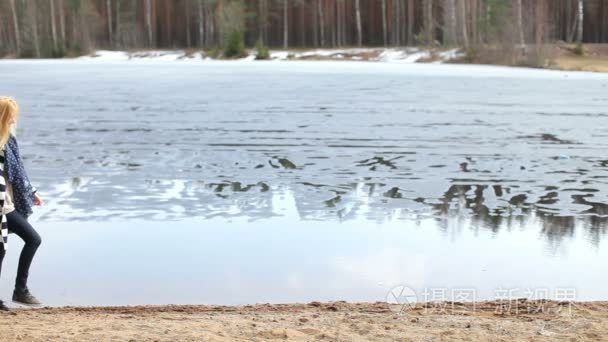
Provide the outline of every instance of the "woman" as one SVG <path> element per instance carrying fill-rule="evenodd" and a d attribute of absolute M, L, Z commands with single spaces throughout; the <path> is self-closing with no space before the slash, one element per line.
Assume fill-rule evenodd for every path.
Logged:
<path fill-rule="evenodd" d="M 41 242 L 41 237 L 27 221 L 28 216 L 32 213 L 31 205 L 43 205 L 43 200 L 35 188 L 30 183 L 26 173 L 20 156 L 16 138 L 16 125 L 19 109 L 16 101 L 9 97 L 0 97 L 0 171 L 4 174 L 0 179 L 0 205 L 2 245 L 0 249 L 0 267 L 6 252 L 8 233 L 16 233 L 25 243 L 20 255 L 14 292 L 12 298 L 14 302 L 29 305 L 41 304 L 29 291 L 27 285 L 29 270 L 32 260 Z M 7 306 L 0 299 L 0 310 L 8 310 Z"/>

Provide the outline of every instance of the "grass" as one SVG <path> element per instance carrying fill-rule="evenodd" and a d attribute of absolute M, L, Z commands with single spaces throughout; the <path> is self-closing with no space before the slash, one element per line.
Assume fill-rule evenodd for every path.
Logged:
<path fill-rule="evenodd" d="M 608 59 L 600 57 L 572 56 L 561 56 L 554 59 L 550 67 L 556 69 L 570 71 L 580 71 L 603 72 L 608 72 Z"/>

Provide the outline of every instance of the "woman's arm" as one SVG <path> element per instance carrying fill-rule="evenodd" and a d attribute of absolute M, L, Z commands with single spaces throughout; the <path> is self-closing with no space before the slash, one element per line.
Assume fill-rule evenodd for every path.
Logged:
<path fill-rule="evenodd" d="M 27 172 L 24 167 L 23 162 L 20 155 L 20 151 L 17 139 L 14 135 L 11 135 L 11 138 L 14 143 L 15 148 L 14 152 L 19 164 L 21 165 L 21 169 L 23 174 L 24 181 L 26 182 L 30 189 L 28 196 L 30 196 L 34 204 L 40 206 L 45 202 L 42 198 L 37 192 L 38 191 L 36 187 L 32 185 L 27 174 Z"/>

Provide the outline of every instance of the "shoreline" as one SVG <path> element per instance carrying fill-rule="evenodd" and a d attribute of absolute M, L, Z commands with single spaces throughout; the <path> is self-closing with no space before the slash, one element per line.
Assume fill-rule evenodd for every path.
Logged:
<path fill-rule="evenodd" d="M 485 340 L 506 341 L 514 338 L 531 340 L 596 339 L 608 333 L 608 301 L 589 302 L 531 301 L 520 299 L 511 301 L 445 302 L 420 304 L 402 310 L 403 306 L 384 303 L 313 302 L 305 304 L 262 304 L 235 306 L 209 305 L 171 305 L 99 306 L 88 307 L 76 306 L 15 309 L 7 313 L 0 313 L 7 324 L 0 325 L 0 340 L 42 341 L 51 339 L 68 340 L 136 340 L 140 341 L 203 340 L 257 340 L 280 339 L 293 341 L 322 340 L 378 340 L 410 339 Z"/>
<path fill-rule="evenodd" d="M 350 61 L 401 64 L 451 64 L 481 66 L 495 66 L 513 68 L 526 68 L 542 70 L 595 72 L 596 73 L 608 73 L 608 44 L 586 44 L 584 48 L 588 51 L 582 56 L 574 54 L 568 44 L 554 44 L 552 57 L 548 59 L 545 66 L 512 65 L 499 63 L 481 63 L 467 60 L 463 48 L 455 47 L 450 48 L 396 47 L 387 48 L 379 47 L 306 49 L 302 48 L 283 50 L 270 50 L 270 58 L 259 61 L 255 59 L 255 50 L 249 50 L 247 57 L 232 59 L 211 57 L 205 50 L 195 49 L 149 50 L 145 49 L 133 50 L 96 50 L 85 55 L 53 59 L 49 58 L 34 59 L 5 57 L 0 60 L 18 61 L 81 60 L 100 62 L 135 61 L 186 62 L 214 62 L 218 61 L 237 62 L 300 61 Z"/>

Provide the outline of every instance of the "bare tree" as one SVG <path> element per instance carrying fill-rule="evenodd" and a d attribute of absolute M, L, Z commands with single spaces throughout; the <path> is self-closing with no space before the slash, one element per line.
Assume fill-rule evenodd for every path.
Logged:
<path fill-rule="evenodd" d="M 407 23 L 407 43 L 408 45 L 412 45 L 414 43 L 413 39 L 414 33 L 414 20 L 415 16 L 414 9 L 415 7 L 414 0 L 408 0 L 407 11 L 408 18 Z"/>
<path fill-rule="evenodd" d="M 523 27 L 522 0 L 518 0 L 516 1 L 517 13 L 517 21 L 519 37 L 519 42 L 521 46 L 525 53 L 526 47 L 524 33 Z"/>
<path fill-rule="evenodd" d="M 21 42 L 19 24 L 16 6 L 15 5 L 15 0 L 10 0 L 10 3 L 12 15 L 13 25 L 15 38 L 15 42 L 17 55 L 21 54 Z"/>
<path fill-rule="evenodd" d="M 467 29 L 466 0 L 459 0 L 460 13 L 461 19 L 461 24 L 462 34 L 463 44 L 466 49 L 468 49 L 469 45 L 469 41 Z"/>
<path fill-rule="evenodd" d="M 282 0 L 283 4 L 283 48 L 286 49 L 288 48 L 288 32 L 289 34 L 288 27 L 289 24 L 288 19 L 288 0 Z"/>
<path fill-rule="evenodd" d="M 186 21 L 185 27 L 186 37 L 186 44 L 189 49 L 192 45 L 190 27 L 190 2 L 191 1 L 188 0 L 184 1 L 184 14 Z"/>
<path fill-rule="evenodd" d="M 53 46 L 56 51 L 57 47 L 57 40 L 56 25 L 55 20 L 56 16 L 55 15 L 55 11 L 54 0 L 49 0 L 50 4 L 50 15 L 51 29 Z"/>
<path fill-rule="evenodd" d="M 477 37 L 478 29 L 478 20 L 479 16 L 478 7 L 478 0 L 471 0 L 470 5 L 470 10 L 471 16 L 469 17 L 469 21 L 471 29 L 471 41 L 472 45 L 474 45 L 478 43 Z"/>
<path fill-rule="evenodd" d="M 583 0 L 578 0 L 578 10 L 577 15 L 578 13 L 577 20 L 578 24 L 577 35 L 577 43 L 582 43 L 583 39 L 584 15 L 584 7 Z"/>
<path fill-rule="evenodd" d="M 535 0 L 534 4 L 535 6 L 534 14 L 535 16 L 535 25 L 536 23 L 535 32 L 535 42 L 537 49 L 540 49 L 545 37 L 546 23 L 546 4 L 545 0 Z"/>
<path fill-rule="evenodd" d="M 31 3 L 27 3 L 27 16 L 32 37 L 34 46 L 34 50 L 36 58 L 40 58 L 41 56 L 39 36 L 38 30 L 38 26 L 37 9 L 35 5 Z"/>
<path fill-rule="evenodd" d="M 147 34 L 148 46 L 152 46 L 153 40 L 152 42 L 153 37 L 152 32 L 152 16 L 151 11 L 152 13 L 152 8 L 151 0 L 145 0 L 144 5 L 145 3 L 145 10 L 144 8 L 145 14 L 146 26 L 147 30 Z"/>
<path fill-rule="evenodd" d="M 433 13 L 433 0 L 424 0 L 424 10 L 425 14 L 424 19 L 425 40 L 427 44 L 432 45 L 434 42 L 434 33 L 435 29 Z"/>
<path fill-rule="evenodd" d="M 166 42 L 166 46 L 167 46 L 171 47 L 172 39 L 172 27 L 171 23 L 172 7 L 169 2 L 164 2 L 165 6 L 164 5 L 165 23 Z"/>
<path fill-rule="evenodd" d="M 382 20 L 383 38 L 383 42 L 384 46 L 387 46 L 388 44 L 387 39 L 388 41 L 387 34 L 388 34 L 387 29 L 387 24 L 386 5 L 386 0 L 382 0 L 381 2 L 382 16 Z"/>
<path fill-rule="evenodd" d="M 269 41 L 268 40 L 268 27 L 269 11 L 268 0 L 259 0 L 258 7 L 259 7 L 258 12 L 259 37 L 265 42 Z"/>
<path fill-rule="evenodd" d="M 400 26 L 401 20 L 400 16 L 401 12 L 401 0 L 394 0 L 393 3 L 393 17 L 394 15 L 393 23 L 393 27 L 392 34 L 394 45 L 400 45 L 400 30 L 401 32 Z"/>
<path fill-rule="evenodd" d="M 456 32 L 456 11 L 455 0 L 444 0 L 443 4 L 444 16 L 444 24 L 443 28 L 444 36 L 444 44 L 448 45 L 452 45 L 456 44 L 455 34 Z"/>
<path fill-rule="evenodd" d="M 361 15 L 360 4 L 360 0 L 355 0 L 356 23 L 357 27 L 357 44 L 358 46 L 362 46 L 362 30 Z"/>
<path fill-rule="evenodd" d="M 344 6 L 344 0 L 337 0 L 336 3 L 336 16 L 337 28 L 338 46 L 340 46 L 344 45 L 346 40 L 345 37 L 345 33 Z"/>
<path fill-rule="evenodd" d="M 59 14 L 60 32 L 61 40 L 63 48 L 65 48 L 66 40 L 66 32 L 65 11 L 65 7 L 64 0 L 59 0 Z"/>
<path fill-rule="evenodd" d="M 318 1 L 317 4 L 319 19 L 320 39 L 320 44 L 323 48 L 325 45 L 325 30 L 324 9 L 324 5 L 323 1 Z"/>
<path fill-rule="evenodd" d="M 306 23 L 306 19 L 305 2 L 300 0 L 299 5 L 299 9 L 300 27 L 298 31 L 299 31 L 300 35 L 300 45 L 303 46 L 306 44 L 306 29 L 305 31 Z"/>
<path fill-rule="evenodd" d="M 202 47 L 204 46 L 204 36 L 205 38 L 204 31 L 204 22 L 203 9 L 203 5 L 202 0 L 198 0 L 197 6 L 198 8 L 198 16 L 199 36 L 199 46 Z"/>
<path fill-rule="evenodd" d="M 111 48 L 112 46 L 113 48 L 113 36 L 112 13 L 112 0 L 106 0 L 107 21 L 108 33 L 108 40 Z"/>
<path fill-rule="evenodd" d="M 122 26 L 121 21 L 122 21 L 121 14 L 122 13 L 121 8 L 121 2 L 120 0 L 116 0 L 115 4 L 116 10 L 116 15 L 115 40 L 115 44 L 123 44 L 122 30 Z"/>

